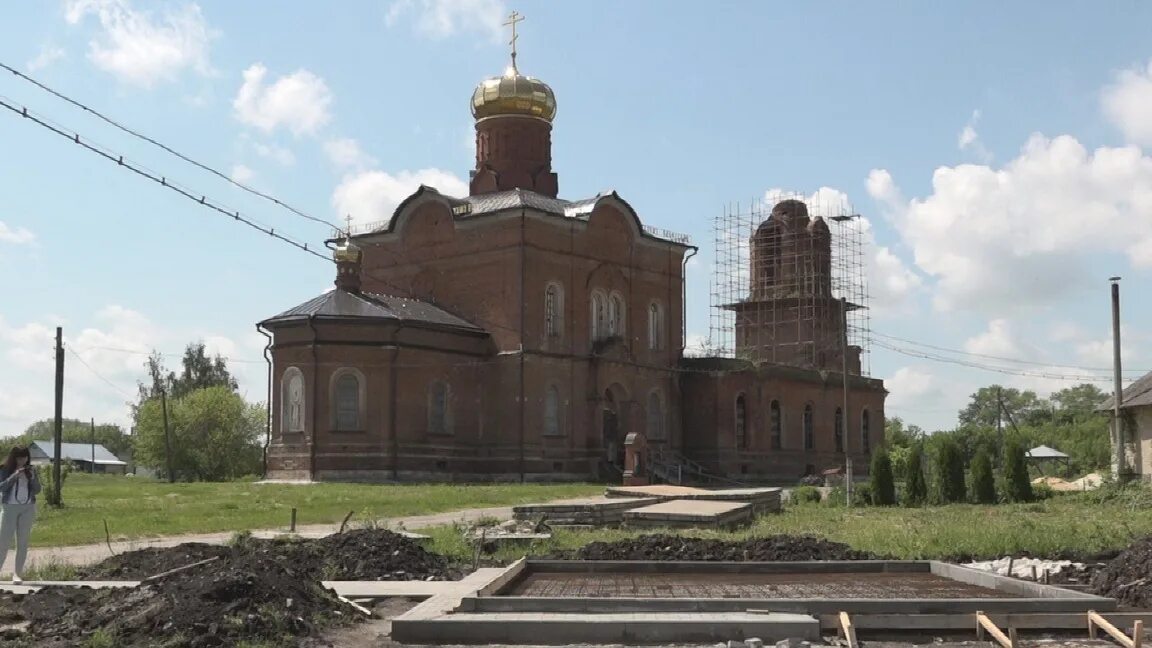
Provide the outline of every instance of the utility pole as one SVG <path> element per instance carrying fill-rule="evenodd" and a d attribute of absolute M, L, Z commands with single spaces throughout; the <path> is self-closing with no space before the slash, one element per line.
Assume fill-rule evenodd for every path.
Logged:
<path fill-rule="evenodd" d="M 999 453 L 1001 460 L 1003 460 L 1004 450 L 1003 452 L 1004 443 L 1002 423 L 1002 419 L 1004 411 L 1004 407 L 1002 397 L 1001 387 L 997 385 L 996 389 L 997 411 L 997 439 Z"/>
<path fill-rule="evenodd" d="M 95 441 L 96 437 L 95 430 L 94 418 L 91 418 L 90 423 L 91 456 L 90 473 L 95 474 Z"/>
<path fill-rule="evenodd" d="M 164 389 L 161 389 L 160 392 L 162 404 L 162 411 L 165 441 L 166 457 L 166 463 L 169 483 L 174 483 L 174 477 L 172 459 L 171 442 L 170 438 L 168 412 L 167 408 L 166 393 Z"/>
<path fill-rule="evenodd" d="M 1122 385 L 1120 328 L 1120 305 L 1119 286 L 1120 276 L 1110 277 L 1111 287 L 1114 367 L 1113 428 L 1112 440 L 1113 444 L 1113 471 L 1117 481 L 1123 481 L 1127 479 L 1126 455 L 1121 415 Z"/>
<path fill-rule="evenodd" d="M 52 472 L 54 489 L 53 505 L 62 506 L 61 460 L 62 448 L 62 418 L 64 371 L 64 358 L 62 338 L 62 327 L 56 327 L 55 354 L 55 397 L 54 420 L 54 451 Z"/>
<path fill-rule="evenodd" d="M 848 333 L 847 324 L 847 303 L 846 298 L 842 296 L 840 300 L 842 333 L 841 338 L 842 398 L 842 423 L 843 447 L 845 458 L 846 503 L 850 508 L 852 504 L 852 462 L 849 450 L 849 442 L 850 438 L 849 429 L 848 391 L 847 350 Z"/>

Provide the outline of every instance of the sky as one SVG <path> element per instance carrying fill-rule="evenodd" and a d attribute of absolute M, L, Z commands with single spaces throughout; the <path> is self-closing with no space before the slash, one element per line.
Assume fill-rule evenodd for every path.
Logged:
<path fill-rule="evenodd" d="M 422 182 L 461 196 L 474 161 L 469 101 L 474 85 L 508 66 L 507 13 L 519 11 L 519 69 L 550 84 L 558 98 L 552 152 L 562 197 L 577 199 L 616 189 L 649 225 L 689 234 L 701 250 L 687 268 L 689 348 L 708 344 L 714 221 L 727 207 L 790 191 L 848 204 L 863 217 L 871 335 L 868 368 L 889 390 L 886 412 L 929 430 L 950 429 L 971 392 L 993 383 L 1047 393 L 1088 379 L 1110 392 L 1112 350 L 1109 276 L 1121 276 L 1125 381 L 1152 366 L 1152 80 L 1152 4 L 1135 2 L 797 3 L 673 1 L 348 0 L 333 7 L 313 2 L 241 3 L 218 0 L 48 0 L 8 6 L 0 30 L 0 62 L 218 172 L 213 174 L 139 140 L 10 73 L 0 71 L 0 99 L 277 233 L 320 250 L 331 229 L 233 186 L 233 179 L 323 222 L 378 222 Z M 265 340 L 254 324 L 331 288 L 333 265 L 128 171 L 8 110 L 0 110 L 0 437 L 53 414 L 53 336 L 60 325 L 67 345 L 64 416 L 127 425 L 146 356 L 154 348 L 175 368 L 185 345 L 198 339 L 227 358 L 247 399 L 266 399 Z"/>

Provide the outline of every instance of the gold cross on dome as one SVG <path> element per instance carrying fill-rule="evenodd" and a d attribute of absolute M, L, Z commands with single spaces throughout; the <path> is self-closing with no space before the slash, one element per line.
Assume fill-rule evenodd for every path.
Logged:
<path fill-rule="evenodd" d="M 525 17 L 513 10 L 510 14 L 507 22 L 502 25 L 511 27 L 511 39 L 509 42 L 511 49 L 512 67 L 513 71 L 517 71 L 516 64 L 516 42 L 518 38 L 516 31 L 516 27 L 517 23 L 523 21 Z"/>

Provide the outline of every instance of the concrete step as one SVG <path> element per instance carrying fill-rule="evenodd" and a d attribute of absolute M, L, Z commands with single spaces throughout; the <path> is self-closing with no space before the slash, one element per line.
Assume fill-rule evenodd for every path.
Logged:
<path fill-rule="evenodd" d="M 545 645 L 596 644 L 653 644 L 694 642 L 715 643 L 735 638 L 758 637 L 771 643 L 791 637 L 819 640 L 821 623 L 811 615 L 778 613 L 762 614 L 733 613 L 623 613 L 589 614 L 554 613 L 456 613 L 421 619 L 400 617 L 392 621 L 391 638 L 399 642 L 444 644 L 459 643 L 475 644 L 496 643 Z"/>

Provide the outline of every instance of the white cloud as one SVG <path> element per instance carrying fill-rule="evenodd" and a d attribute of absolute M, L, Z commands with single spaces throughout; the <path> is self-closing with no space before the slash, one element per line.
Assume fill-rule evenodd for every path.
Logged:
<path fill-rule="evenodd" d="M 233 166 L 231 171 L 230 178 L 234 181 L 241 184 L 246 184 L 252 180 L 255 176 L 255 172 L 250 168 L 242 164 L 238 164 Z"/>
<path fill-rule="evenodd" d="M 301 69 L 289 75 L 281 77 L 269 84 L 265 81 L 268 71 L 264 65 L 257 62 L 243 72 L 244 81 L 233 103 L 236 118 L 241 122 L 266 132 L 271 132 L 281 127 L 286 128 L 296 135 L 313 134 L 330 121 L 329 107 L 332 101 L 331 93 L 324 80 L 309 71 Z"/>
<path fill-rule="evenodd" d="M 257 154 L 265 158 L 270 159 L 282 166 L 292 166 L 296 160 L 294 153 L 288 148 L 272 144 L 272 145 L 257 143 L 252 146 Z"/>
<path fill-rule="evenodd" d="M 885 386 L 890 392 L 885 406 L 890 416 L 896 415 L 903 416 L 910 423 L 912 418 L 902 414 L 902 409 L 911 412 L 930 410 L 941 408 L 945 395 L 937 376 L 930 371 L 916 366 L 905 366 L 899 368 L 885 379 Z"/>
<path fill-rule="evenodd" d="M 1084 269 L 1093 253 L 1125 253 L 1133 266 L 1152 267 L 1152 160 L 1135 147 L 1086 149 L 1075 138 L 1065 135 L 1051 139 L 1034 134 L 1016 157 L 1000 168 L 972 164 L 938 168 L 933 175 L 933 193 L 926 198 L 904 201 L 887 171 L 874 170 L 868 179 L 868 188 L 873 197 L 891 209 L 893 221 L 909 247 L 920 270 L 934 278 L 935 305 L 941 310 L 968 309 L 996 314 L 1009 307 L 1045 306 L 1098 279 Z"/>
<path fill-rule="evenodd" d="M 87 15 L 95 16 L 100 25 L 100 34 L 89 43 L 88 58 L 99 68 L 130 84 L 149 87 L 160 81 L 171 81 L 187 68 L 203 75 L 210 75 L 209 46 L 213 36 L 197 4 L 191 3 L 177 9 L 168 9 L 159 17 L 148 11 L 133 9 L 129 0 L 69 0 L 66 4 L 66 21 L 78 25 Z"/>
<path fill-rule="evenodd" d="M 339 168 L 349 168 L 358 169 L 374 165 L 376 161 L 363 151 L 356 140 L 349 138 L 336 138 L 325 142 L 324 149 L 331 162 Z"/>
<path fill-rule="evenodd" d="M 969 151 L 978 159 L 983 162 L 987 163 L 992 160 L 992 154 L 983 144 L 976 129 L 976 124 L 980 118 L 981 114 L 977 108 L 972 114 L 958 136 L 957 144 L 960 151 Z"/>
<path fill-rule="evenodd" d="M 1005 319 L 994 319 L 989 321 L 987 329 L 981 333 L 968 339 L 964 344 L 964 349 L 967 353 L 1013 358 L 1024 358 L 1024 356 L 1033 356 L 1013 333 L 1011 323 Z"/>
<path fill-rule="evenodd" d="M 146 377 L 144 363 L 153 348 L 170 355 L 164 359 L 169 370 L 177 370 L 185 344 L 202 339 L 209 353 L 220 353 L 229 358 L 228 367 L 239 383 L 241 393 L 254 403 L 266 400 L 266 367 L 260 358 L 265 339 L 254 332 L 234 337 L 195 330 L 178 331 L 163 328 L 142 313 L 117 305 L 109 305 L 92 315 L 87 326 L 76 329 L 65 323 L 65 387 L 64 416 L 120 424 L 127 429 L 132 420 L 129 405 L 137 396 L 136 382 Z M 54 339 L 58 318 L 46 318 L 17 325 L 0 320 L 0 436 L 19 434 L 32 422 L 52 416 L 53 406 Z"/>
<path fill-rule="evenodd" d="M 1145 67 L 1125 70 L 1118 73 L 1111 84 L 1104 88 L 1101 96 L 1103 109 L 1106 116 L 1124 135 L 1130 142 L 1152 147 L 1152 60 Z"/>
<path fill-rule="evenodd" d="M 24 227 L 15 227 L 7 225 L 4 221 L 0 221 L 0 243 L 25 244 L 30 244 L 35 240 L 35 236 L 33 232 Z"/>
<path fill-rule="evenodd" d="M 391 27 L 407 14 L 415 14 L 415 27 L 418 32 L 436 38 L 442 38 L 465 32 L 477 32 L 485 35 L 490 41 L 497 42 L 504 38 L 504 28 L 502 24 L 509 13 L 505 0 L 395 0 L 391 5 L 386 15 L 386 24 Z"/>
<path fill-rule="evenodd" d="M 467 195 L 468 184 L 449 172 L 433 168 L 411 171 L 402 171 L 395 175 L 376 170 L 347 175 L 333 193 L 332 204 L 341 216 L 351 215 L 353 224 L 362 224 L 389 220 L 398 204 L 416 190 L 421 184 L 433 187 L 445 195 L 456 196 Z"/>
<path fill-rule="evenodd" d="M 41 47 L 40 52 L 26 63 L 26 68 L 31 72 L 36 72 L 42 70 L 63 59 L 66 57 L 66 52 L 61 48 L 46 44 Z"/>
<path fill-rule="evenodd" d="M 686 337 L 684 353 L 685 357 L 706 357 L 712 354 L 709 348 L 709 339 L 707 335 L 695 333 L 689 333 Z"/>

